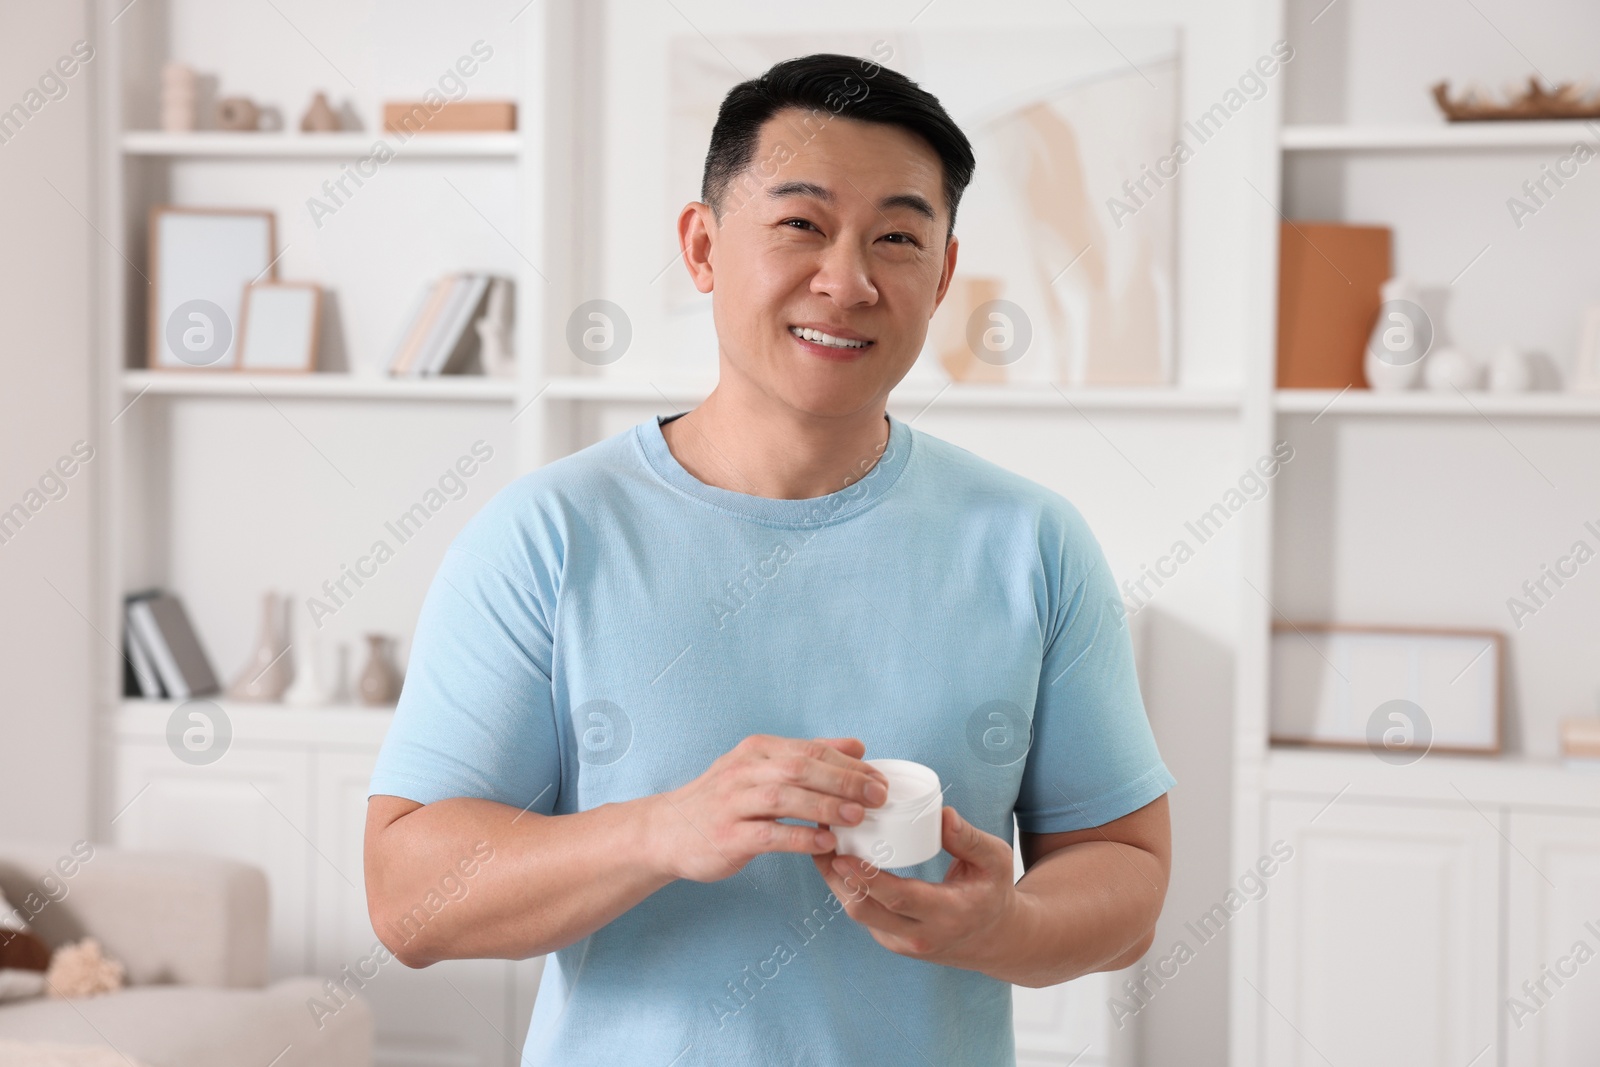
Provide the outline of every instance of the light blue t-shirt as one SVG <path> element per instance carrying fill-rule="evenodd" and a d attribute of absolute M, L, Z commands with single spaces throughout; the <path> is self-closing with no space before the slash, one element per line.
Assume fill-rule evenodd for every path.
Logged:
<path fill-rule="evenodd" d="M 454 539 L 424 600 L 400 701 L 368 789 L 425 803 L 465 795 L 555 816 L 671 790 L 690 781 L 749 734 L 861 738 L 868 757 L 909 758 L 935 769 L 945 787 L 944 801 L 977 826 L 1010 842 L 1014 831 L 1055 833 L 1101 825 L 1150 803 L 1174 785 L 1147 725 L 1117 586 L 1086 520 L 1060 495 L 889 416 L 888 447 L 856 483 L 818 499 L 771 499 L 705 485 L 675 460 L 655 418 L 524 476 L 498 492 Z M 523 1061 L 535 1065 L 955 1064 L 984 1067 L 1014 1064 L 1010 985 L 980 973 L 911 959 L 884 949 L 844 911 L 806 854 L 766 853 L 721 882 L 676 881 L 546 961 Z M 940 881 L 952 859 L 946 854 L 895 873 Z"/>

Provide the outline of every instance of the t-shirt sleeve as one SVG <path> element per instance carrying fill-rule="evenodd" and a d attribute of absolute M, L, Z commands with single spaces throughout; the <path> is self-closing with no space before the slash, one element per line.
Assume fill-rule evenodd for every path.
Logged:
<path fill-rule="evenodd" d="M 395 795 L 426 804 L 453 797 L 483 798 L 550 815 L 560 792 L 561 763 L 552 707 L 552 622 L 543 599 L 458 542 L 447 551 L 427 592 L 418 620 L 401 695 L 369 783 L 369 794 Z"/>
<path fill-rule="evenodd" d="M 1159 755 L 1141 697 L 1126 614 L 1105 556 L 1085 521 L 1073 509 L 1063 529 L 1060 544 L 1043 553 L 1047 586 L 1055 591 L 1045 633 L 1045 644 L 1029 749 L 1016 806 L 1018 829 L 1030 833 L 1066 832 L 1102 825 L 1135 811 L 1166 793 L 1176 783 Z"/>

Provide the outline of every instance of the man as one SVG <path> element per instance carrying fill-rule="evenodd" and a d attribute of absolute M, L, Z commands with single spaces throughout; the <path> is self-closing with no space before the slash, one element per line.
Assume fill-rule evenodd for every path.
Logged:
<path fill-rule="evenodd" d="M 700 291 L 712 292 L 721 380 L 691 413 L 651 420 L 527 475 L 498 493 L 455 539 L 424 602 L 400 704 L 371 781 L 365 857 L 370 914 L 386 946 L 412 968 L 451 958 L 525 958 L 549 952 L 525 1049 L 529 1064 L 1012 1064 L 1010 983 L 1039 986 L 1133 963 L 1148 949 L 1169 876 L 1168 775 L 1148 730 L 1113 575 L 1080 513 L 1060 496 L 885 415 L 886 396 L 915 361 L 956 265 L 955 209 L 974 168 L 970 145 L 935 99 L 898 73 L 839 55 L 815 55 L 782 63 L 728 93 L 713 131 L 701 196 L 678 219 L 684 261 Z M 910 759 L 935 769 L 944 788 L 941 855 L 897 872 L 836 853 L 832 826 L 858 823 L 886 794 L 869 756 Z M 1013 883 L 1012 815 L 1028 871 Z M 440 901 L 441 872 L 460 890 Z"/>

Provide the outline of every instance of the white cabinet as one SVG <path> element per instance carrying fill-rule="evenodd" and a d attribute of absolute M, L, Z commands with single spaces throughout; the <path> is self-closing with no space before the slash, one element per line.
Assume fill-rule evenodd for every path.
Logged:
<path fill-rule="evenodd" d="M 472 960 L 445 961 L 417 971 L 373 953 L 379 944 L 367 910 L 363 874 L 363 843 L 368 784 L 377 751 L 320 751 L 313 754 L 315 807 L 320 816 L 316 847 L 336 867 L 352 876 L 319 879 L 314 906 L 315 973 L 340 981 L 348 973 L 363 981 L 360 991 L 374 1009 L 379 1029 L 374 1058 L 378 1067 L 420 1067 L 425 1064 L 476 1067 L 518 1063 L 531 1009 L 531 999 L 523 1011 L 518 987 L 536 986 L 543 958 L 528 961 Z"/>
<path fill-rule="evenodd" d="M 1013 986 L 1013 1024 L 1018 1067 L 1118 1067 L 1125 1062 L 1133 1030 L 1120 1034 L 1113 1030 L 1107 1005 L 1115 976 L 1101 972 L 1054 986 L 1039 988 Z M 1014 876 L 1020 879 L 1024 872 L 1019 850 L 1014 849 Z M 1014 841 L 1021 840 L 1014 828 Z"/>
<path fill-rule="evenodd" d="M 1260 1062 L 1278 1067 L 1324 1067 L 1328 1063 L 1383 1067 L 1489 1067 L 1498 1063 L 1497 1040 L 1500 898 L 1500 840 L 1497 808 L 1483 814 L 1466 805 L 1371 804 L 1345 798 L 1331 805 L 1326 801 L 1274 798 L 1268 803 L 1267 842 L 1286 841 L 1293 849 L 1262 902 L 1267 943 L 1259 996 L 1263 1001 Z"/>
<path fill-rule="evenodd" d="M 1014 986 L 1013 1011 L 1018 1067 L 1107 1067 L 1124 1062 L 1118 1054 L 1116 1038 L 1108 1021 L 1107 1003 L 1112 976 L 1101 973 L 1084 976 L 1074 981 L 1044 988 Z"/>
<path fill-rule="evenodd" d="M 1506 862 L 1508 878 L 1506 998 L 1504 1012 L 1509 1067 L 1587 1067 L 1600 1058 L 1600 912 L 1600 815 L 1513 812 L 1509 818 L 1511 850 Z"/>
<path fill-rule="evenodd" d="M 273 977 L 307 973 L 311 962 L 308 906 L 316 854 L 310 846 L 311 801 L 307 760 L 301 755 L 236 745 L 216 762 L 199 767 L 178 759 L 163 740 L 144 737 L 119 741 L 112 756 L 112 843 L 135 849 L 191 851 L 218 855 L 259 866 L 268 877 L 271 913 L 270 968 Z"/>
<path fill-rule="evenodd" d="M 225 856 L 262 868 L 270 887 L 272 978 L 310 973 L 368 1001 L 376 1017 L 375 1067 L 512 1067 L 519 1064 L 543 959 L 448 961 L 415 971 L 382 956 L 366 907 L 363 854 L 367 785 L 390 715 L 369 710 L 293 711 L 285 708 L 226 706 L 233 737 L 222 757 L 201 767 L 177 758 L 164 737 L 171 704 L 139 701 L 121 709 L 108 741 L 114 774 L 107 816 L 110 840 L 121 847 L 194 851 Z M 340 1000 L 329 994 L 324 1005 L 337 1010 Z"/>

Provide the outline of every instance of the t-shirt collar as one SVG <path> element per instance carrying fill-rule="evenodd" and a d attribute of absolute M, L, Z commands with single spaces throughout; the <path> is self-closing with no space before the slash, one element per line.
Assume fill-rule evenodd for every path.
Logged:
<path fill-rule="evenodd" d="M 678 416 L 657 416 L 638 425 L 636 436 L 645 461 L 655 475 L 672 487 L 713 507 L 764 524 L 796 528 L 829 526 L 873 507 L 897 482 L 909 460 L 913 436 L 909 425 L 886 412 L 890 431 L 884 452 L 863 476 L 838 490 L 820 497 L 801 499 L 777 499 L 734 491 L 704 483 L 685 469 L 671 452 L 661 427 Z"/>

